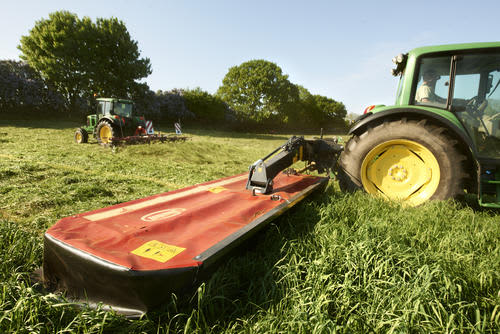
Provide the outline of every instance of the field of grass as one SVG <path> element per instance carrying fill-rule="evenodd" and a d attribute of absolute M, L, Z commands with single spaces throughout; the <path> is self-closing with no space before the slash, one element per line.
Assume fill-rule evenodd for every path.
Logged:
<path fill-rule="evenodd" d="M 243 172 L 253 162 L 284 142 L 288 137 L 281 135 L 258 135 L 195 130 L 186 132 L 192 139 L 184 143 L 133 146 L 112 150 L 94 144 L 77 145 L 73 143 L 73 131 L 78 124 L 69 122 L 0 121 L 0 332 L 48 332 L 122 333 L 219 332 L 343 333 L 392 332 L 402 333 L 485 332 L 498 333 L 500 329 L 500 212 L 480 210 L 471 205 L 448 202 L 433 202 L 417 208 L 406 208 L 359 193 L 344 195 L 332 181 L 324 193 L 316 194 L 282 216 L 225 262 L 209 279 L 190 294 L 172 297 L 170 303 L 138 320 L 130 320 L 111 312 L 74 307 L 58 295 L 40 293 L 37 286 L 32 286 L 30 274 L 42 264 L 42 238 L 44 231 L 62 217 Z"/>

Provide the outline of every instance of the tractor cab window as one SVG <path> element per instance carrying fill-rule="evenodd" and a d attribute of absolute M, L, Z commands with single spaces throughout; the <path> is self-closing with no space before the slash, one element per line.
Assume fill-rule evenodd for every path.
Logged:
<path fill-rule="evenodd" d="M 419 64 L 418 79 L 417 85 L 414 89 L 414 99 L 413 103 L 417 105 L 423 105 L 441 108 L 446 108 L 449 86 L 451 56 L 440 57 L 431 57 L 421 59 Z"/>
<path fill-rule="evenodd" d="M 104 114 L 104 101 L 103 103 L 102 101 L 98 103 L 97 108 L 97 114 Z"/>
<path fill-rule="evenodd" d="M 452 104 L 453 109 L 473 140 L 480 156 L 488 158 L 496 158 L 500 159 L 500 91 L 498 87 L 500 86 L 500 53 L 491 53 L 493 54 L 469 55 L 465 55 L 458 58 L 456 62 L 456 70 L 453 99 Z"/>
<path fill-rule="evenodd" d="M 133 117 L 132 116 L 132 104 L 128 103 L 126 103 L 116 102 L 114 108 L 114 114 L 124 117 L 129 118 Z"/>
<path fill-rule="evenodd" d="M 398 85 L 396 96 L 396 104 L 401 104 L 400 100 L 402 95 L 403 89 L 403 83 L 405 82 L 404 78 L 404 74 L 405 73 L 401 74 L 400 79 Z"/>
<path fill-rule="evenodd" d="M 110 115 L 111 111 L 111 102 L 105 101 L 99 101 L 99 103 L 97 109 L 97 113 L 100 114 L 106 115 Z"/>

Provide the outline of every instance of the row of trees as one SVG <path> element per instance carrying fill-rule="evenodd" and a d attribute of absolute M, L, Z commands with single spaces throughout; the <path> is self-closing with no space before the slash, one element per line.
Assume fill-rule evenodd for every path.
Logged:
<path fill-rule="evenodd" d="M 22 36 L 19 48 L 23 62 L 5 60 L 0 62 L 0 110 L 24 110 L 39 111 L 52 110 L 70 112 L 89 112 L 94 95 L 134 99 L 137 111 L 154 120 L 182 119 L 246 125 L 266 125 L 276 127 L 314 128 L 323 127 L 345 127 L 346 110 L 343 104 L 327 97 L 312 94 L 304 87 L 292 83 L 277 64 L 264 60 L 252 60 L 230 68 L 216 94 L 211 94 L 200 89 L 163 91 L 152 92 L 141 80 L 151 74 L 151 64 L 149 58 L 140 58 L 137 42 L 132 39 L 123 22 L 115 18 L 106 19 L 98 18 L 94 23 L 88 16 L 81 19 L 66 10 L 50 14 L 48 19 L 38 20 L 28 36 Z"/>
<path fill-rule="evenodd" d="M 314 128 L 334 125 L 338 127 L 345 126 L 344 118 L 346 114 L 346 110 L 343 104 L 325 96 L 311 94 L 306 88 L 289 82 L 288 75 L 283 74 L 282 70 L 277 64 L 264 60 L 252 60 L 230 68 L 223 80 L 222 85 L 217 91 L 217 95 L 235 111 L 238 119 L 247 120 L 257 123 L 286 124 L 291 127 L 302 127 L 306 126 Z"/>

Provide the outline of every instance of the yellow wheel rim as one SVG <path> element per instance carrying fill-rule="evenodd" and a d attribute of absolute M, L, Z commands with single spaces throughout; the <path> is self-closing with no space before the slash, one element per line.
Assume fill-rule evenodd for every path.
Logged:
<path fill-rule="evenodd" d="M 81 143 L 82 141 L 82 136 L 80 132 L 77 132 L 75 135 L 75 139 L 77 143 Z"/>
<path fill-rule="evenodd" d="M 406 204 L 414 206 L 421 204 L 432 197 L 438 187 L 440 179 L 440 171 L 439 164 L 432 152 L 422 145 L 413 141 L 407 140 L 390 140 L 375 147 L 370 151 L 362 162 L 361 171 L 361 178 L 363 186 L 368 193 L 381 195 L 388 199 L 401 201 Z"/>
<path fill-rule="evenodd" d="M 101 127 L 99 134 L 102 143 L 108 144 L 111 140 L 112 135 L 111 130 L 109 126 L 105 125 L 106 126 Z"/>

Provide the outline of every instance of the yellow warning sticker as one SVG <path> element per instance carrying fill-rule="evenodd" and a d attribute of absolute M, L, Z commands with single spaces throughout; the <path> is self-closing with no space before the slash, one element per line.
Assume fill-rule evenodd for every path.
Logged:
<path fill-rule="evenodd" d="M 184 248 L 166 244 L 156 240 L 151 240 L 131 252 L 133 254 L 160 262 L 164 263 L 171 259 L 186 249 Z"/>
<path fill-rule="evenodd" d="M 207 190 L 213 193 L 217 194 L 226 190 L 228 189 L 221 186 L 216 186 L 218 187 L 211 188 Z"/>

